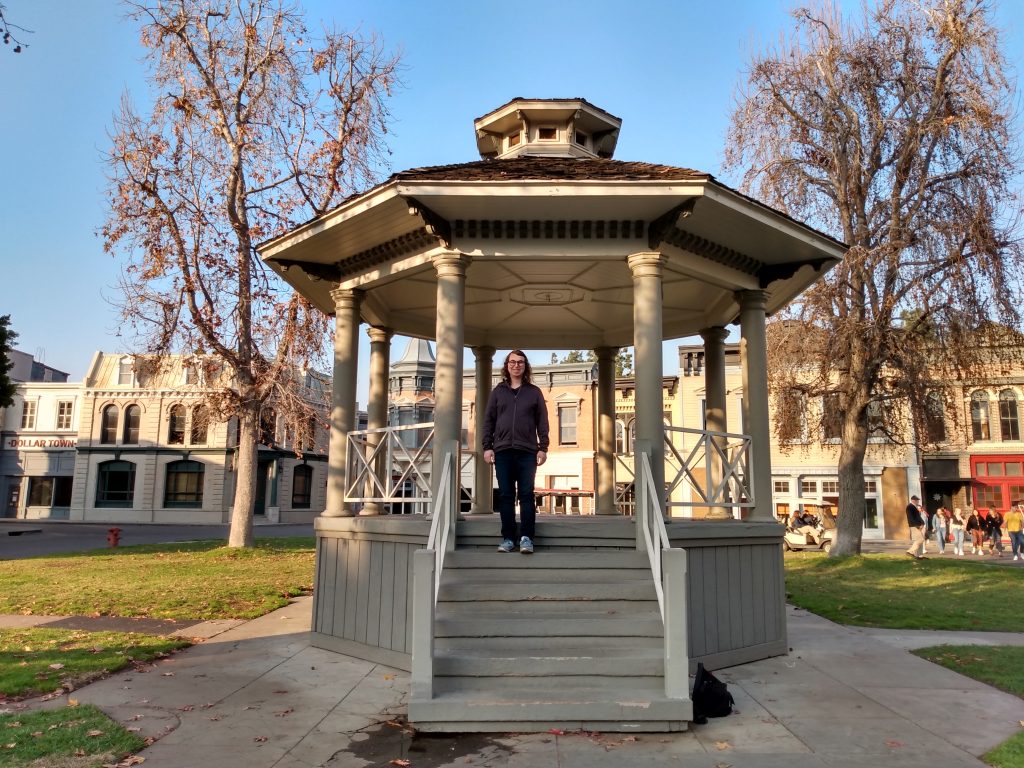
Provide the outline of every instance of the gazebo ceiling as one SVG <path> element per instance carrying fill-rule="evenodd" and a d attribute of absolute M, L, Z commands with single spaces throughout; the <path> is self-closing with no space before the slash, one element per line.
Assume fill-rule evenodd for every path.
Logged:
<path fill-rule="evenodd" d="M 779 310 L 841 258 L 846 246 L 715 181 L 711 176 L 688 169 L 594 158 L 522 157 L 407 171 L 259 248 L 265 262 L 327 314 L 335 311 L 330 292 L 337 287 L 363 289 L 362 320 L 410 336 L 432 339 L 435 333 L 436 276 L 431 257 L 452 249 L 472 257 L 466 273 L 465 344 L 531 348 L 587 348 L 633 344 L 633 283 L 626 259 L 632 253 L 657 251 L 664 255 L 663 338 L 679 338 L 738 319 L 737 290 L 766 289 L 768 313 Z"/>

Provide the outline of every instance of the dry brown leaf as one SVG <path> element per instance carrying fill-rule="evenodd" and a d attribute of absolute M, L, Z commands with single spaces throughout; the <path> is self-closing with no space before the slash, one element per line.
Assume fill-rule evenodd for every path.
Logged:
<path fill-rule="evenodd" d="M 731 749 L 731 744 L 727 741 L 715 741 L 714 744 L 715 748 L 720 751 Z"/>
<path fill-rule="evenodd" d="M 87 732 L 86 736 L 92 737 L 96 737 L 104 735 L 104 731 L 96 729 L 92 729 Z"/>
<path fill-rule="evenodd" d="M 63 669 L 65 665 L 62 663 L 55 663 L 48 665 L 48 668 L 52 669 L 57 670 Z"/>
<path fill-rule="evenodd" d="M 411 764 L 410 760 L 400 759 L 394 759 L 390 761 L 391 765 L 399 766 L 399 768 L 408 768 Z"/>
<path fill-rule="evenodd" d="M 268 737 L 264 736 L 256 736 L 258 737 L 254 737 L 253 741 L 256 742 L 260 743 L 268 741 Z"/>
<path fill-rule="evenodd" d="M 905 743 L 894 739 L 887 739 L 885 743 L 887 747 L 892 748 L 901 748 L 907 745 Z"/>

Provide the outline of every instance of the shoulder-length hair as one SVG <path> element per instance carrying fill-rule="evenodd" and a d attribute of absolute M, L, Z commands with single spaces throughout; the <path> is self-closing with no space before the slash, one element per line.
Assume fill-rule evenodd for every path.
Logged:
<path fill-rule="evenodd" d="M 502 380 L 507 384 L 511 384 L 511 377 L 508 368 L 508 362 L 511 355 L 515 354 L 524 358 L 525 362 L 522 377 L 523 383 L 531 383 L 532 369 L 531 365 L 525 353 L 518 349 L 513 349 L 505 357 L 502 368 Z"/>

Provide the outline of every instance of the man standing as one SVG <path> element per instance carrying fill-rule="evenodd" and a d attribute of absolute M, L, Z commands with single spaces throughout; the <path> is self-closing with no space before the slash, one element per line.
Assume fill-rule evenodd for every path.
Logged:
<path fill-rule="evenodd" d="M 911 545 L 907 552 L 908 555 L 917 559 L 924 559 L 922 552 L 924 545 L 924 521 L 920 506 L 920 498 L 914 494 L 906 508 L 907 519 L 911 537 Z"/>
<path fill-rule="evenodd" d="M 521 520 L 518 542 L 520 553 L 529 554 L 534 552 L 535 520 L 536 510 L 534 494 L 534 484 L 537 467 L 544 464 L 549 443 L 549 429 L 546 405 L 541 390 L 531 383 L 532 369 L 524 353 L 517 349 L 509 353 L 503 365 L 501 382 L 491 393 L 484 416 L 482 441 L 485 461 L 495 466 L 499 495 L 502 541 L 497 550 L 506 553 L 515 550 L 517 538 L 515 502 L 518 495 Z"/>

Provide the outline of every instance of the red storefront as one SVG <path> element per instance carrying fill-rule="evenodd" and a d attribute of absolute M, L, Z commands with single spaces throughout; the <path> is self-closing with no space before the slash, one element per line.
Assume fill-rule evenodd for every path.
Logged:
<path fill-rule="evenodd" d="M 970 457 L 970 464 L 973 483 L 973 502 L 976 509 L 997 509 L 1004 514 L 1014 501 L 1024 499 L 1024 455 L 979 455 Z"/>

